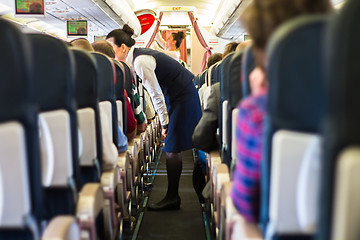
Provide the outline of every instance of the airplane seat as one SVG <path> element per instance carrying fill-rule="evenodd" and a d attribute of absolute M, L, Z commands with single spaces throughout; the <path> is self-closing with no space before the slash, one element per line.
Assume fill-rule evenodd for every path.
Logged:
<path fill-rule="evenodd" d="M 63 239 L 72 240 L 76 240 L 80 239 L 80 229 L 78 224 L 75 218 L 71 216 L 60 216 L 50 221 L 50 222 L 48 226 L 45 230 L 41 238 L 43 240 Z M 60 227 L 62 225 L 65 227 Z"/>
<path fill-rule="evenodd" d="M 357 226 L 360 220 L 360 209 L 358 203 L 360 200 L 360 192 L 358 188 L 360 165 L 360 149 L 358 145 L 346 147 L 343 151 L 340 152 L 337 160 L 335 172 L 336 176 L 334 180 L 334 188 L 333 220 L 331 233 L 331 239 L 345 239 L 354 240 L 360 238 L 360 233 Z"/>
<path fill-rule="evenodd" d="M 96 240 L 97 239 L 105 239 L 104 224 L 104 194 L 100 184 L 94 183 L 89 183 L 84 186 L 79 195 L 79 200 L 77 204 L 76 211 L 76 216 L 78 220 L 80 228 L 81 234 L 82 239 Z"/>
<path fill-rule="evenodd" d="M 244 51 L 244 55 L 242 67 L 242 93 L 244 98 L 250 95 L 251 93 L 250 85 L 249 80 L 249 76 L 256 66 L 255 57 L 253 51 L 253 47 L 251 46 L 247 46 Z"/>
<path fill-rule="evenodd" d="M 31 48 L 29 44 L 27 36 L 22 34 L 16 26 L 6 20 L 0 19 L 0 29 L 2 33 L 0 37 L 0 49 L 2 53 L 0 57 L 0 145 L 0 197 L 0 239 L 38 239 L 40 235 L 40 222 L 45 216 L 46 212 L 46 208 L 44 208 L 41 167 L 37 116 L 38 112 L 34 90 L 34 86 L 31 69 Z"/>
<path fill-rule="evenodd" d="M 239 102 L 242 98 L 241 72 L 242 66 L 243 51 L 236 51 L 232 56 L 228 66 L 229 71 L 225 73 L 227 78 L 229 82 L 228 89 L 228 96 L 227 119 L 227 128 L 226 126 L 227 132 L 227 144 L 228 148 L 226 154 L 227 152 L 227 160 L 226 164 L 227 164 L 231 172 L 236 162 L 236 156 L 234 159 L 233 157 L 236 144 L 234 138 L 232 138 L 233 127 L 237 124 L 232 122 L 232 118 L 233 112 L 236 108 Z"/>
<path fill-rule="evenodd" d="M 125 62 L 120 62 L 120 64 L 122 64 L 124 70 L 125 76 L 124 74 L 125 79 L 124 83 L 124 87 L 130 99 L 131 106 L 134 106 L 133 92 L 132 89 L 133 79 L 133 75 L 131 67 Z"/>
<path fill-rule="evenodd" d="M 81 177 L 81 186 L 89 182 L 100 182 L 101 173 L 103 164 L 102 161 L 102 139 L 100 118 L 99 105 L 97 94 L 97 73 L 95 60 L 93 56 L 86 52 L 79 49 L 71 49 L 76 63 L 75 88 L 75 96 L 78 107 L 77 114 L 79 128 L 82 136 L 83 146 L 83 150 L 80 157 Z"/>
<path fill-rule="evenodd" d="M 108 116 L 110 131 L 112 133 L 113 143 L 118 147 L 118 119 L 116 102 L 115 91 L 115 83 L 116 79 L 115 72 L 115 66 L 110 58 L 100 53 L 94 52 L 91 55 L 95 58 L 98 71 L 98 96 L 99 100 L 100 108 Z"/>
<path fill-rule="evenodd" d="M 117 61 L 114 60 L 115 68 L 116 72 L 116 76 L 115 91 L 116 101 L 118 116 L 119 125 L 122 129 L 124 134 L 127 132 L 127 120 L 126 101 L 124 92 L 125 76 L 125 72 L 123 65 Z"/>
<path fill-rule="evenodd" d="M 228 146 L 227 137 L 227 112 L 229 101 L 229 81 L 228 74 L 226 74 L 230 71 L 229 66 L 229 64 L 231 60 L 234 53 L 231 53 L 225 57 L 219 64 L 219 76 L 218 74 L 220 85 L 220 94 L 219 117 L 219 129 L 220 141 L 222 161 L 226 164 L 229 160 L 227 157 Z"/>
<path fill-rule="evenodd" d="M 206 82 L 207 73 L 208 69 L 205 70 L 200 74 L 199 79 L 200 77 L 198 85 L 198 89 L 200 89 L 202 85 Z"/>
<path fill-rule="evenodd" d="M 80 186 L 79 150 L 78 141 L 78 133 L 74 82 L 74 72 L 75 68 L 73 55 L 62 41 L 47 35 L 39 34 L 28 34 L 32 50 L 35 54 L 33 55 L 34 71 L 34 77 L 37 102 L 38 103 L 41 117 L 44 118 L 49 128 L 54 150 L 54 166 L 49 173 L 51 181 L 44 185 L 46 196 L 46 204 L 49 208 L 49 219 L 54 216 L 61 214 L 73 214 L 75 210 L 75 206 L 77 199 L 77 192 Z M 55 61 L 48 61 L 52 59 Z"/>
<path fill-rule="evenodd" d="M 300 166 L 303 160 L 304 153 L 311 139 L 316 138 L 320 131 L 324 115 L 325 101 L 323 67 L 323 52 L 322 43 L 328 16 L 322 15 L 313 15 L 311 16 L 302 16 L 289 21 L 278 28 L 272 36 L 267 47 L 266 52 L 268 65 L 267 70 L 267 75 L 269 83 L 267 116 L 264 122 L 264 142 L 263 159 L 261 163 L 261 193 L 260 224 L 267 239 L 308 239 L 313 237 L 314 232 L 303 231 L 298 221 L 296 199 L 297 184 Z"/>
<path fill-rule="evenodd" d="M 324 154 L 322 163 L 320 200 L 321 204 L 319 208 L 319 225 L 317 239 L 321 240 L 330 239 L 336 239 L 338 231 L 343 226 L 342 233 L 348 232 L 345 238 L 340 239 L 358 239 L 358 228 L 351 225 L 359 222 L 351 222 L 341 223 L 345 216 L 349 216 L 350 221 L 360 212 L 355 208 L 351 210 L 351 216 L 348 215 L 347 208 L 355 206 L 348 202 L 343 202 L 343 212 L 339 211 L 337 201 L 340 201 L 339 196 L 344 189 L 338 191 L 337 187 L 344 179 L 338 175 L 339 171 L 343 172 L 342 164 L 339 157 L 346 148 L 352 146 L 358 146 L 360 143 L 360 130 L 359 125 L 360 117 L 359 112 L 355 110 L 359 101 L 359 91 L 360 87 L 359 83 L 360 69 L 357 64 L 359 59 L 360 47 L 358 43 L 360 40 L 360 35 L 358 29 L 360 18 L 360 1 L 349 0 L 345 3 L 337 15 L 333 15 L 326 33 L 325 50 L 325 55 L 326 63 L 325 70 L 327 82 L 325 87 L 326 91 L 326 99 L 328 103 L 323 131 L 324 139 L 323 150 Z M 360 192 L 356 189 L 352 194 L 356 195 Z M 347 177 L 351 178 L 351 169 Z M 345 199 L 354 200 L 345 195 Z M 350 163 L 354 165 L 354 171 L 357 163 Z M 346 206 L 344 204 L 351 204 Z"/>

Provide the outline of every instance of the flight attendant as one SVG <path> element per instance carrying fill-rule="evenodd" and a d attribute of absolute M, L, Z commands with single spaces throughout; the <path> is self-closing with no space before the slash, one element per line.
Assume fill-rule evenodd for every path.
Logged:
<path fill-rule="evenodd" d="M 116 59 L 120 61 L 126 61 L 131 65 L 136 73 L 143 81 L 143 85 L 148 91 L 160 120 L 162 128 L 162 136 L 165 140 L 166 163 L 168 180 L 168 186 L 167 193 L 164 199 L 157 203 L 149 205 L 148 209 L 156 211 L 179 209 L 181 200 L 178 193 L 179 183 L 182 167 L 181 151 L 189 149 L 193 147 L 191 137 L 194 129 L 202 114 L 198 94 L 192 82 L 194 75 L 175 60 L 165 54 L 155 50 L 143 48 L 134 48 L 135 41 L 132 37 L 134 31 L 128 25 L 124 25 L 123 29 L 117 29 L 110 32 L 106 38 L 113 46 L 115 51 Z"/>

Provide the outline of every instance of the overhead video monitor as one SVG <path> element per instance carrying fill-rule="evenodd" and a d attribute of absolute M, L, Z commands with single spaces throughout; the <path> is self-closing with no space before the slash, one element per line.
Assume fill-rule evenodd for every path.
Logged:
<path fill-rule="evenodd" d="M 30 15 L 39 16 L 44 15 L 44 0 L 15 0 L 15 13 L 17 16 L 21 16 L 23 15 L 27 16 Z"/>
<path fill-rule="evenodd" d="M 70 36 L 87 36 L 88 34 L 87 20 L 70 20 L 68 21 L 67 22 L 67 35 Z"/>

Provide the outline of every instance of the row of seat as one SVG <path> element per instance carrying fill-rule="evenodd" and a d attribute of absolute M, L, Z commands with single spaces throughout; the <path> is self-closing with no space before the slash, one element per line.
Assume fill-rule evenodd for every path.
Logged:
<path fill-rule="evenodd" d="M 259 225 L 249 224 L 237 211 L 230 196 L 232 170 L 236 161 L 235 140 L 236 103 L 249 94 L 249 74 L 255 65 L 251 47 L 242 52 L 236 52 L 199 76 L 199 81 L 220 82 L 221 96 L 219 120 L 221 151 L 208 153 L 207 178 L 211 183 L 210 203 L 213 220 L 213 227 L 218 239 L 313 239 L 358 239 L 360 235 L 355 225 L 359 223 L 360 210 L 354 205 L 358 198 L 359 192 L 356 175 L 359 166 L 358 155 L 358 115 L 355 110 L 359 95 L 357 57 L 359 47 L 357 43 L 359 32 L 355 30 L 358 23 L 360 6 L 358 1 L 349 1 L 338 14 L 327 16 L 320 15 L 299 17 L 289 21 L 279 27 L 272 36 L 266 50 L 267 74 L 269 87 L 266 119 L 264 125 L 265 132 L 263 158 L 261 164 L 261 200 Z"/>
<path fill-rule="evenodd" d="M 128 142 L 128 151 L 119 154 L 114 165 L 103 159 L 104 142 L 102 136 L 106 132 L 114 145 L 118 147 L 118 125 L 126 133 L 126 109 L 124 87 L 129 80 L 126 75 L 131 70 L 124 64 L 113 61 L 104 55 L 97 53 L 90 53 L 77 49 L 69 48 L 60 40 L 44 34 L 23 34 L 14 25 L 0 18 L 0 28 L 3 33 L 0 37 L 1 50 L 0 65 L 0 143 L 0 187 L 1 191 L 0 212 L 0 239 L 40 239 L 40 234 L 42 239 L 80 239 L 110 239 L 121 238 L 123 219 L 133 224 L 132 209 L 137 209 L 142 200 L 144 176 L 149 176 L 152 162 L 160 143 L 160 126 L 157 118 L 148 126 L 146 131 Z"/>

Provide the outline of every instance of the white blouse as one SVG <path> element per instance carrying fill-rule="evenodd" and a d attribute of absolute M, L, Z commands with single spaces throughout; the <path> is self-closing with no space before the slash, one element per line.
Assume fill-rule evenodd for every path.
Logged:
<path fill-rule="evenodd" d="M 140 55 L 134 60 L 133 56 L 134 52 L 134 47 L 132 47 L 129 52 L 127 57 L 126 62 L 131 65 L 136 73 L 143 81 L 143 85 L 147 90 L 152 100 L 155 110 L 159 116 L 161 125 L 163 126 L 168 124 L 169 120 L 168 113 L 165 101 L 165 98 L 158 82 L 155 72 L 156 66 L 156 62 L 155 58 L 149 55 Z"/>

